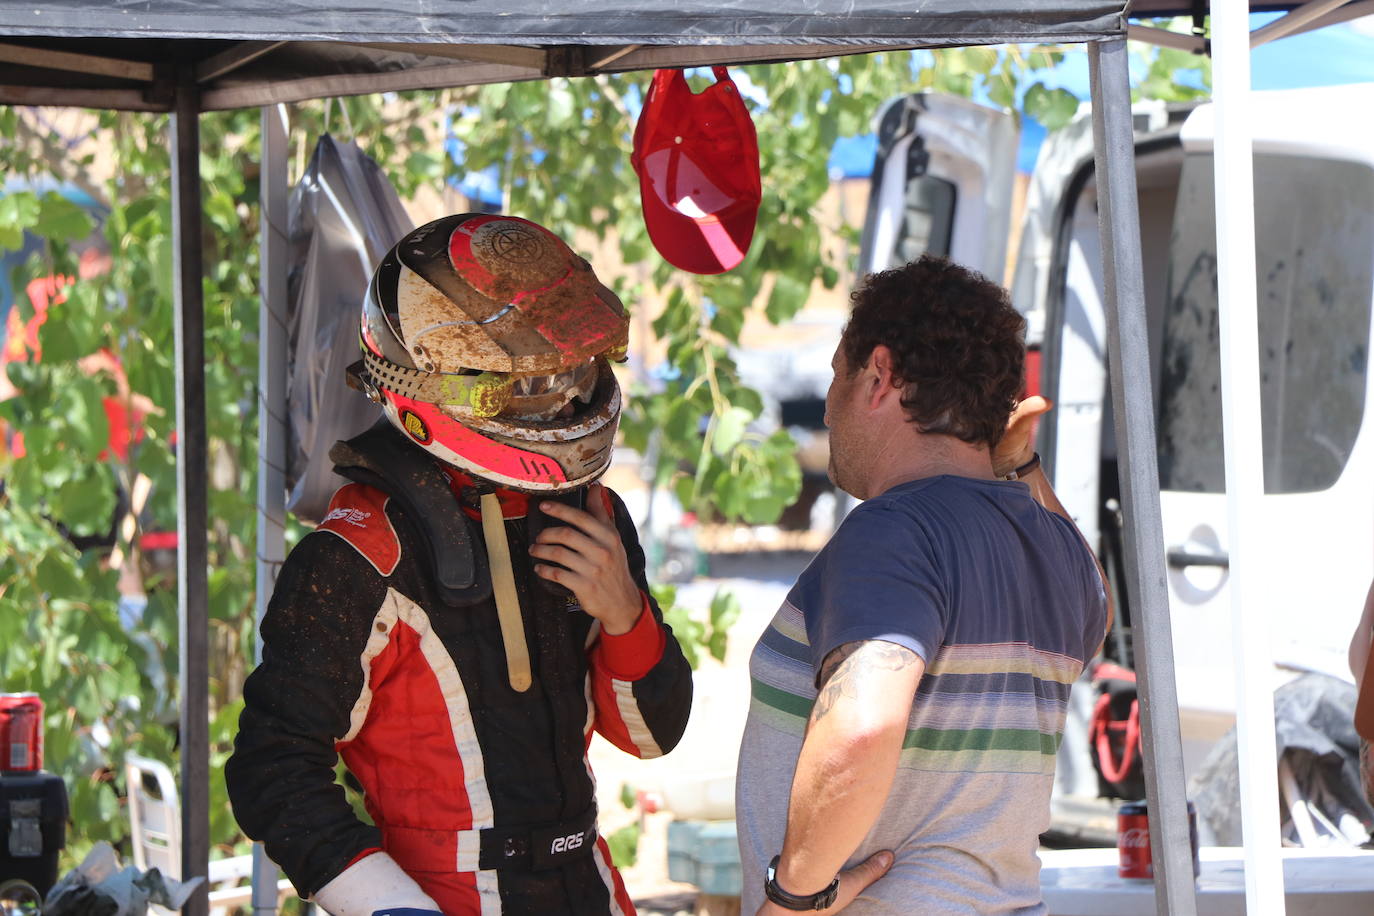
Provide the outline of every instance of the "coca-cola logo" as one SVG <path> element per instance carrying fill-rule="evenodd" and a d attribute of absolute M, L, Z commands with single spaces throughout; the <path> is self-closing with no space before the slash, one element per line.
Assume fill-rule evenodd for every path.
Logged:
<path fill-rule="evenodd" d="M 1125 849 L 1148 849 L 1150 845 L 1149 828 L 1137 827 L 1128 829 L 1119 836 L 1119 847 Z"/>

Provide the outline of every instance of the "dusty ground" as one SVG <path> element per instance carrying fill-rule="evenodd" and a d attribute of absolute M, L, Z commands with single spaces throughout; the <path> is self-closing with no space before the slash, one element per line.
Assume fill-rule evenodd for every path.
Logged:
<path fill-rule="evenodd" d="M 642 816 L 643 828 L 636 865 L 621 870 L 627 886 L 641 913 L 665 916 L 694 913 L 698 902 L 696 887 L 668 880 L 667 829 L 673 818 L 733 818 L 733 783 L 737 751 L 749 703 L 748 659 L 756 640 L 772 617 L 807 558 L 798 555 L 776 556 L 763 555 L 732 557 L 712 563 L 715 575 L 679 587 L 679 603 L 704 611 L 719 587 L 733 591 L 742 603 L 741 616 L 731 631 L 724 665 L 706 656 L 694 676 L 695 697 L 691 719 L 682 741 L 673 752 L 659 759 L 643 761 L 630 757 L 597 737 L 591 748 L 592 765 L 597 777 L 602 830 L 605 835 Z M 619 798 L 624 784 L 662 798 L 668 809 L 648 815 L 625 809 Z"/>

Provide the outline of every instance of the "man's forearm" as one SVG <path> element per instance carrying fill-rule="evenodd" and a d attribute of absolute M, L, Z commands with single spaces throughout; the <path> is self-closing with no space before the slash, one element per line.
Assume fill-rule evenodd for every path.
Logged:
<path fill-rule="evenodd" d="M 925 665 L 913 651 L 893 643 L 877 640 L 844 644 L 831 653 L 822 671 L 822 688 L 814 704 L 793 781 L 787 828 L 777 875 L 778 883 L 791 894 L 811 894 L 826 887 L 879 818 L 893 781 L 915 692 Z"/>
<path fill-rule="evenodd" d="M 821 723 L 809 731 L 800 755 L 793 783 L 786 836 L 781 853 L 777 879 L 780 885 L 793 894 L 813 894 L 828 885 L 875 823 L 885 803 L 893 780 L 905 729 L 901 727 L 876 734 L 851 734 L 836 716 L 832 725 Z"/>

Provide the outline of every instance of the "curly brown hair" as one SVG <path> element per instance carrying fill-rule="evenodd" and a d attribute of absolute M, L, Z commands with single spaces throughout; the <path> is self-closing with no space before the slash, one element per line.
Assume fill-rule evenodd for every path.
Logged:
<path fill-rule="evenodd" d="M 853 310 L 840 342 L 850 374 L 864 366 L 876 345 L 887 345 L 893 356 L 894 385 L 905 388 L 900 402 L 921 432 L 951 435 L 965 442 L 995 446 L 1001 437 L 1023 386 L 1025 320 L 1013 307 L 1005 290 L 980 274 L 938 256 L 927 254 L 905 266 L 869 275 L 851 295 Z"/>

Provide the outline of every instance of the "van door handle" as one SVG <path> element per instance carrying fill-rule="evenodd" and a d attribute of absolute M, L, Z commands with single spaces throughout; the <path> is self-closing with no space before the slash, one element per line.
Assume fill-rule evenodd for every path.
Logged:
<path fill-rule="evenodd" d="M 1166 559 L 1169 566 L 1178 569 L 1196 566 L 1216 567 L 1229 569 L 1229 555 L 1225 553 L 1202 553 L 1189 550 L 1182 547 L 1172 547 L 1167 550 Z"/>

